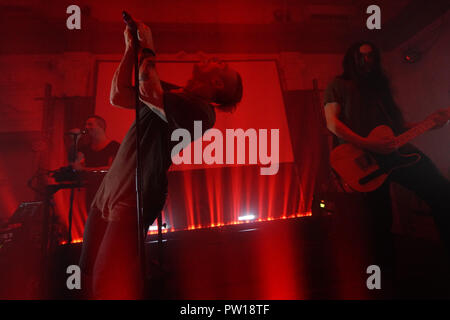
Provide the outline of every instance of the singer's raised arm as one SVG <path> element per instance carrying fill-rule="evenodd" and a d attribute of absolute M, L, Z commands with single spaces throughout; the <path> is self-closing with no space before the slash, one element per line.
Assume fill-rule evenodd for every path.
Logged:
<path fill-rule="evenodd" d="M 154 49 L 152 37 L 150 29 L 142 23 L 138 23 L 138 35 L 140 47 L 139 50 L 139 82 L 140 100 L 150 107 L 162 108 L 162 95 L 163 91 L 161 87 L 160 80 L 155 68 L 154 59 Z M 134 49 L 132 43 L 132 36 L 128 27 L 124 30 L 125 43 L 126 45 L 125 52 L 112 80 L 110 95 L 110 101 L 112 105 L 125 108 L 135 108 L 135 92 L 132 84 L 132 80 L 134 61 Z"/>
<path fill-rule="evenodd" d="M 114 74 L 111 85 L 110 96 L 110 103 L 115 106 L 126 108 L 132 108 L 135 106 L 134 91 L 132 82 L 134 51 L 133 47 L 131 43 L 131 38 L 129 35 L 130 32 L 127 26 L 124 32 L 125 40 L 125 51 L 120 63 Z"/>

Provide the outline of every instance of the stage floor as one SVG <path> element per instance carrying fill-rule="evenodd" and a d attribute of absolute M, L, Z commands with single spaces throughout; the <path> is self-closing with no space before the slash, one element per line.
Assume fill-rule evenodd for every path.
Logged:
<path fill-rule="evenodd" d="M 395 262 L 392 290 L 387 290 L 386 279 L 381 268 L 382 290 L 368 290 L 366 284 L 367 277 L 366 268 L 371 262 L 371 247 L 358 236 L 363 230 L 357 231 L 358 225 L 343 228 L 339 217 L 323 216 L 290 219 L 169 233 L 163 235 L 163 246 L 159 247 L 156 234 L 147 238 L 146 245 L 149 282 L 148 299 L 172 299 L 201 300 L 218 299 L 231 300 L 238 299 L 249 300 L 358 299 L 450 299 L 450 276 L 448 272 L 450 265 L 441 244 L 433 241 L 394 234 Z M 65 266 L 77 263 L 82 244 L 60 246 L 52 261 L 52 271 L 51 297 L 58 299 L 78 299 L 83 296 L 75 290 L 70 291 L 65 288 Z"/>

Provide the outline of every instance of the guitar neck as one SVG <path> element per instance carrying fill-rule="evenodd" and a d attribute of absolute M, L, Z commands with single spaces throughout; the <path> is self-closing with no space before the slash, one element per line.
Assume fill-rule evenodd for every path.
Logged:
<path fill-rule="evenodd" d="M 396 137 L 396 143 L 397 147 L 401 147 L 402 146 L 413 139 L 422 134 L 433 128 L 435 124 L 433 120 L 429 119 L 431 120 L 426 120 L 424 121 L 412 128 L 400 135 Z"/>

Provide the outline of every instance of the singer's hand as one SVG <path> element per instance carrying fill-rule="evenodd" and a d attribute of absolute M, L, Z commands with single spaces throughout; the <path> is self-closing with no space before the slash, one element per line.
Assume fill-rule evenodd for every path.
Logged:
<path fill-rule="evenodd" d="M 133 48 L 133 42 L 132 44 L 133 39 L 130 28 L 127 25 L 124 31 L 124 35 L 126 50 L 132 50 Z"/>
<path fill-rule="evenodd" d="M 138 27 L 138 36 L 139 44 L 140 48 L 148 48 L 154 51 L 154 47 L 152 35 L 150 28 L 143 23 L 138 21 L 136 23 Z M 128 26 L 125 28 L 124 35 L 126 48 L 127 50 L 132 49 L 132 42 L 133 38 L 130 30 Z"/>
<path fill-rule="evenodd" d="M 142 48 L 146 48 L 150 49 L 154 52 L 154 47 L 152 35 L 150 28 L 148 26 L 141 22 L 137 22 L 138 26 L 138 36 L 139 42 Z"/>
<path fill-rule="evenodd" d="M 75 162 L 70 164 L 72 167 L 74 169 L 78 171 L 82 171 L 86 170 L 86 168 L 83 163 L 77 162 Z"/>
<path fill-rule="evenodd" d="M 74 162 L 70 162 L 69 164 L 71 165 L 73 169 L 80 171 L 81 171 L 85 170 L 85 161 L 84 154 L 81 152 L 77 152 L 76 158 Z"/>

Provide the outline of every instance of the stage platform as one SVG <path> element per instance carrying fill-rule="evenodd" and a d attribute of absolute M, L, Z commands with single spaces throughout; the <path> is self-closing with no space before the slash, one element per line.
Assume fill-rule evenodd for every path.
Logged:
<path fill-rule="evenodd" d="M 329 215 L 250 223 L 221 227 L 164 233 L 162 247 L 157 243 L 157 235 L 148 236 L 145 244 L 149 279 L 148 299 L 257 299 L 297 300 L 307 299 L 450 299 L 450 277 L 448 273 L 450 265 L 441 244 L 433 241 L 394 234 L 395 262 L 393 289 L 389 291 L 381 268 L 381 290 L 368 290 L 366 284 L 367 277 L 366 269 L 371 263 L 371 244 L 361 240 L 366 232 L 361 223 L 350 225 L 340 217 Z M 83 296 L 76 290 L 65 289 L 66 265 L 77 264 L 82 244 L 72 244 L 59 247 L 52 260 L 50 296 L 57 299 L 78 299 Z"/>

